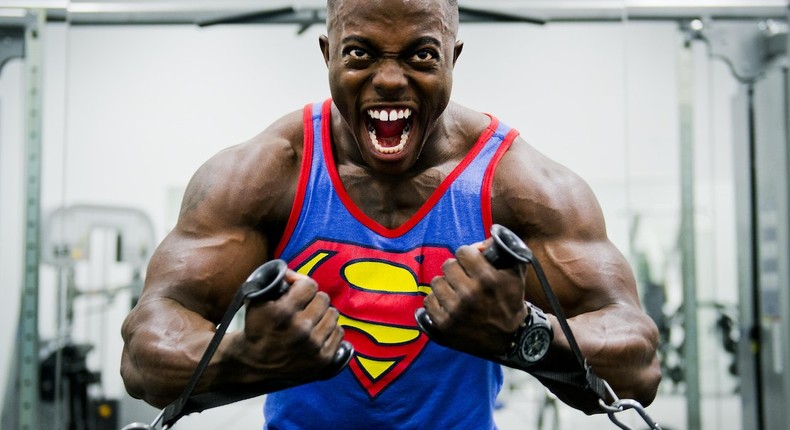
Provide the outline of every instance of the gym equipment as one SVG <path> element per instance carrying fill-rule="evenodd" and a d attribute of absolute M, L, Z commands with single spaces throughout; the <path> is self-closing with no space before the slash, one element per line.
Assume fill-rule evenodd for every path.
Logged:
<path fill-rule="evenodd" d="M 37 297 L 34 307 L 38 313 L 54 316 L 56 330 L 52 338 L 32 337 L 20 337 L 16 349 L 21 352 L 27 342 L 36 344 L 36 353 L 31 363 L 21 362 L 17 355 L 14 367 L 35 366 L 28 374 L 31 380 L 33 374 L 38 382 L 30 388 L 23 378 L 12 382 L 6 390 L 2 428 L 52 428 L 56 422 L 60 429 L 85 429 L 98 430 L 92 424 L 100 417 L 104 423 L 116 427 L 111 421 L 117 418 L 115 407 L 101 418 L 91 406 L 97 399 L 96 393 L 105 391 L 101 372 L 88 366 L 89 355 L 99 358 L 98 368 L 102 368 L 103 354 L 112 348 L 105 343 L 109 337 L 103 328 L 109 326 L 111 316 L 109 310 L 118 298 L 129 298 L 133 305 L 142 290 L 143 276 L 149 257 L 156 245 L 153 225 L 148 216 L 141 210 L 129 207 L 81 204 L 56 207 L 43 216 L 37 239 L 39 247 L 36 257 L 40 264 L 50 266 L 55 270 L 55 295 L 45 297 L 40 303 Z M 112 282 L 106 277 L 98 283 L 85 282 L 77 273 L 86 274 L 99 267 L 106 274 L 112 269 L 120 268 Z M 102 321 L 92 325 L 102 332 L 87 340 L 78 328 L 96 313 Z M 28 401 L 17 392 L 33 389 L 34 400 Z M 26 323 L 38 325 L 38 317 L 26 322 L 20 317 L 20 331 Z M 76 306 L 80 302 L 97 305 L 90 308 Z M 101 402 L 113 402 L 101 395 Z M 29 416 L 32 409 L 38 410 L 34 417 Z M 32 271 L 39 272 L 38 264 Z M 23 302 L 30 298 L 23 295 Z M 35 426 L 28 424 L 35 419 Z"/>
<path fill-rule="evenodd" d="M 278 299 L 288 290 L 289 285 L 284 279 L 287 266 L 284 260 L 276 259 L 265 263 L 257 268 L 240 287 L 219 324 L 215 333 L 181 396 L 160 412 L 151 424 L 135 422 L 124 427 L 121 430 L 153 430 L 161 420 L 164 429 L 170 428 L 182 417 L 189 414 L 259 396 L 267 393 L 254 390 L 247 391 L 236 389 L 230 392 L 214 392 L 192 395 L 194 389 L 227 330 L 228 326 L 237 312 L 246 301 L 270 301 Z M 344 369 L 354 354 L 353 346 L 344 340 L 333 358 L 328 374 L 325 379 L 331 378 Z"/>
<path fill-rule="evenodd" d="M 661 430 L 660 426 L 648 415 L 645 409 L 638 401 L 631 399 L 619 399 L 607 382 L 595 374 L 583 356 L 569 326 L 559 303 L 551 288 L 539 263 L 523 240 L 507 228 L 495 223 L 490 230 L 493 241 L 493 245 L 483 251 L 484 256 L 496 269 L 512 268 L 520 264 L 531 265 L 559 323 L 582 370 L 574 373 L 564 373 L 538 370 L 530 367 L 522 369 L 538 377 L 574 385 L 585 391 L 590 391 L 598 397 L 601 410 L 606 413 L 611 421 L 621 429 L 632 430 L 616 417 L 617 413 L 633 408 L 652 430 Z M 420 307 L 415 313 L 415 319 L 422 330 L 430 337 L 441 342 L 441 338 L 425 309 Z M 493 360 L 512 367 L 513 363 L 488 357 Z"/>

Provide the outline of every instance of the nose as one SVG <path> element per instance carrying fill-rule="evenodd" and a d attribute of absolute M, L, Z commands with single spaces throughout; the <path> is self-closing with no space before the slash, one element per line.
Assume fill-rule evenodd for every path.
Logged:
<path fill-rule="evenodd" d="M 382 96 L 399 96 L 407 86 L 407 79 L 404 68 L 397 59 L 386 58 L 381 60 L 380 65 L 373 78 L 373 84 L 377 92 Z"/>

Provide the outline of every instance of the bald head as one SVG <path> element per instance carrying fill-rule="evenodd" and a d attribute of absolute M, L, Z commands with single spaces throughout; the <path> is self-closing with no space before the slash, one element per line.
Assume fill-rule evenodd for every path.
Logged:
<path fill-rule="evenodd" d="M 439 3 L 443 3 L 448 17 L 452 27 L 451 30 L 454 36 L 457 34 L 459 15 L 457 0 L 398 0 L 403 2 L 416 1 L 423 1 Z M 330 34 L 338 22 L 339 12 L 346 0 L 327 0 L 327 27 Z M 377 2 L 385 7 L 386 0 L 366 0 L 369 2 Z"/>
<path fill-rule="evenodd" d="M 334 7 L 340 0 L 328 0 L 327 3 L 327 9 L 331 11 Z M 457 0 L 445 0 L 448 5 L 452 7 L 456 7 L 457 9 Z M 440 1 L 442 0 L 437 0 Z"/>

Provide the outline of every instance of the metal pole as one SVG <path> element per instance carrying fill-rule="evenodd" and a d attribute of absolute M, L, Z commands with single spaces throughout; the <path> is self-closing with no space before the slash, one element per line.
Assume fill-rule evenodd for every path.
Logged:
<path fill-rule="evenodd" d="M 680 150 L 681 220 L 679 242 L 681 257 L 681 266 L 683 287 L 684 341 L 685 376 L 687 405 L 687 429 L 701 429 L 699 367 L 696 279 L 696 261 L 694 209 L 694 175 L 693 130 L 693 64 L 691 43 L 679 50 L 679 86 Z"/>
<path fill-rule="evenodd" d="M 42 100 L 41 84 L 42 46 L 41 38 L 46 16 L 45 10 L 32 10 L 28 13 L 25 31 L 26 65 L 26 91 L 27 109 L 26 126 L 25 183 L 26 199 L 25 204 L 26 220 L 25 229 L 24 284 L 20 308 L 19 347 L 19 358 L 18 362 L 20 383 L 19 392 L 19 430 L 39 430 L 39 422 L 39 348 L 38 325 L 40 208 L 41 180 L 41 140 L 42 120 L 41 116 Z"/>

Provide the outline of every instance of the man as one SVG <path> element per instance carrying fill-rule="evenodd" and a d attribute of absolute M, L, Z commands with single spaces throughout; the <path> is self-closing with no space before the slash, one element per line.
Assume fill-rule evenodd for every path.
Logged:
<path fill-rule="evenodd" d="M 543 268 L 565 312 L 583 353 L 596 373 L 610 382 L 619 396 L 652 402 L 660 377 L 656 356 L 657 328 L 640 308 L 632 274 L 625 260 L 607 238 L 601 211 L 589 187 L 577 176 L 541 155 L 508 127 L 494 118 L 450 102 L 453 68 L 464 46 L 457 40 L 458 10 L 453 0 L 329 0 L 327 34 L 319 42 L 328 70 L 332 99 L 285 116 L 249 142 L 222 151 L 197 170 L 186 191 L 179 220 L 150 261 L 144 293 L 124 324 L 123 378 L 130 394 L 162 407 L 180 395 L 239 284 L 260 264 L 275 257 L 287 260 L 289 289 L 278 301 L 248 304 L 244 329 L 227 334 L 198 385 L 197 393 L 252 388 L 262 393 L 290 385 L 267 396 L 264 419 L 268 428 L 493 428 L 493 403 L 502 383 L 501 367 L 492 361 L 509 355 L 523 322 L 543 309 L 555 334 L 547 355 L 536 366 L 555 371 L 576 371 L 574 357 L 533 272 L 494 268 L 481 252 L 489 246 L 488 229 L 494 222 L 508 227 L 526 241 Z M 594 411 L 596 399 L 576 387 L 544 381 L 562 400 L 584 411 Z M 347 369 L 327 380 L 331 360 L 345 337 L 357 350 Z M 417 327 L 413 313 L 424 306 L 445 347 L 433 342 Z"/>

